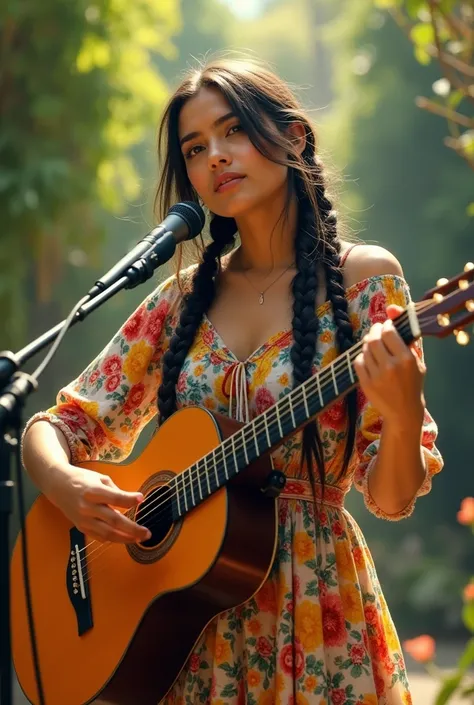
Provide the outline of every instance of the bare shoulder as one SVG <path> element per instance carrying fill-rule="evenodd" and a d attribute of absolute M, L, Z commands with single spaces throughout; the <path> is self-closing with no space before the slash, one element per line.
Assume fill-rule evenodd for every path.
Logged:
<path fill-rule="evenodd" d="M 401 265 L 397 258 L 389 251 L 381 246 L 373 245 L 360 244 L 351 249 L 344 264 L 344 278 L 345 286 L 349 287 L 365 279 L 382 275 L 396 275 L 402 277 L 404 276 Z"/>

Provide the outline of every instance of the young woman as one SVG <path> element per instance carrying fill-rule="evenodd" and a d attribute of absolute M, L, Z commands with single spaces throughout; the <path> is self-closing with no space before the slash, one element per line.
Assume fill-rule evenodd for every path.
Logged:
<path fill-rule="evenodd" d="M 195 403 L 245 421 L 257 415 L 362 338 L 365 342 L 355 365 L 361 386 L 273 452 L 273 464 L 290 478 L 279 502 L 279 550 L 270 578 L 249 603 L 220 615 L 208 626 L 165 703 L 259 704 L 407 705 L 411 700 L 401 648 L 365 540 L 355 521 L 344 508 L 344 497 L 353 483 L 362 492 L 368 509 L 379 517 L 395 521 L 411 515 L 416 497 L 430 491 L 431 477 L 443 467 L 435 443 L 437 428 L 425 407 L 423 392 L 424 365 L 421 344 L 406 348 L 392 322 L 410 298 L 399 262 L 384 248 L 361 244 L 352 248 L 338 236 L 336 214 L 329 199 L 312 126 L 286 84 L 259 64 L 237 61 L 215 61 L 189 75 L 175 92 L 165 113 L 160 134 L 165 156 L 157 200 L 161 216 L 174 200 L 200 200 L 209 210 L 211 239 L 198 264 L 168 279 L 139 307 L 105 349 L 78 378 L 59 392 L 56 406 L 30 419 L 24 440 L 24 463 L 37 486 L 80 530 L 101 541 L 144 541 L 148 532 L 120 513 L 140 501 L 140 494 L 123 492 L 106 476 L 75 466 L 88 459 L 120 461 L 128 456 L 143 426 L 157 413 L 161 423 L 180 407 Z"/>

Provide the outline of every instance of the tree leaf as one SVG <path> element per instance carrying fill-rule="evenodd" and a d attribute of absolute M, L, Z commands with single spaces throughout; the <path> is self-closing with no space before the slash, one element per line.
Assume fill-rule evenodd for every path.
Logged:
<path fill-rule="evenodd" d="M 471 601 L 464 605 L 463 609 L 462 614 L 463 621 L 466 627 L 474 634 L 474 602 Z"/>
<path fill-rule="evenodd" d="M 423 22 L 424 23 L 418 23 L 413 26 L 410 32 L 410 37 L 414 44 L 419 47 L 425 47 L 430 44 L 434 43 L 434 30 L 431 24 Z"/>

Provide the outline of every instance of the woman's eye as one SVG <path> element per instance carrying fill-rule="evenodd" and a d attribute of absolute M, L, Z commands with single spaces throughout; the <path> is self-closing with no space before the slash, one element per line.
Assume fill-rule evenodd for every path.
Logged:
<path fill-rule="evenodd" d="M 195 155 L 199 152 L 195 150 L 201 150 L 202 148 L 201 146 L 197 145 L 188 150 L 185 154 L 185 159 L 189 159 L 195 156 Z"/>
<path fill-rule="evenodd" d="M 239 124 L 235 124 L 237 125 L 234 125 L 229 129 L 228 134 L 234 134 L 234 131 L 237 131 L 242 130 L 242 126 Z"/>

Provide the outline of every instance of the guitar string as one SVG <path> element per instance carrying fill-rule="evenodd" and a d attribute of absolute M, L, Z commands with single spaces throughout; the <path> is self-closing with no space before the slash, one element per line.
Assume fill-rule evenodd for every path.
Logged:
<path fill-rule="evenodd" d="M 353 360 L 355 355 L 358 353 L 363 344 L 363 341 L 361 341 L 355 345 L 346 353 L 338 358 L 337 363 L 339 364 L 334 363 L 325 370 L 308 381 L 308 390 L 303 390 L 301 386 L 294 391 L 295 400 L 294 398 L 292 403 L 296 402 L 296 397 L 299 397 L 302 392 L 304 397 L 307 391 L 309 392 L 314 385 L 319 386 L 318 382 L 316 378 L 319 377 L 319 383 L 331 376 L 336 369 L 342 369 L 346 365 L 348 360 L 344 360 L 341 358 L 349 358 L 349 360 Z M 140 522 L 152 514 L 155 514 L 155 518 L 157 518 L 165 512 L 169 510 L 169 495 L 172 494 L 172 488 L 170 483 L 174 481 L 175 485 L 180 476 L 177 476 L 169 483 L 162 485 L 154 490 L 150 495 L 151 496 L 156 492 L 159 496 L 149 504 L 147 513 L 142 517 L 140 517 Z M 263 428 L 265 428 L 269 423 L 273 423 L 274 419 L 270 420 L 273 415 L 276 418 L 280 417 L 280 423 L 286 423 L 286 420 L 283 420 L 282 414 L 286 415 L 291 414 L 291 408 L 282 409 L 280 413 L 274 411 L 268 414 L 269 418 L 265 422 L 261 416 L 254 420 L 254 422 L 263 422 Z M 92 541 L 87 546 L 80 550 L 81 554 L 95 542 L 98 543 L 98 547 L 96 548 L 88 554 L 88 558 L 96 554 L 92 560 L 88 561 L 89 566 L 106 550 L 108 546 L 104 546 L 104 543 L 96 541 Z M 231 448 L 237 460 L 237 453 L 240 459 L 244 448 L 248 442 L 248 439 L 245 439 L 245 433 L 243 434 L 243 443 L 239 445 L 230 443 L 228 444 Z M 199 484 L 201 477 L 200 469 L 195 467 L 190 473 L 189 484 L 194 482 L 197 476 Z M 406 312 L 399 317 L 403 322 L 401 327 L 400 325 L 400 332 L 405 333 L 410 329 L 405 327 L 406 319 L 408 316 Z M 184 493 L 186 497 L 185 503 L 186 505 L 189 498 L 191 505 L 193 496 L 192 489 L 188 490 L 185 484 L 184 488 L 185 492 Z M 220 463 L 222 468 L 222 460 L 224 460 L 225 454 L 225 450 L 222 450 L 222 457 L 215 458 L 215 464 Z M 157 513 L 155 512 L 161 506 L 167 504 L 168 507 Z M 423 304 L 423 308 L 428 308 L 431 304 L 428 302 L 419 302 Z M 229 437 L 216 451 L 220 450 L 225 445 L 226 441 L 230 441 L 231 437 Z M 285 398 L 285 400 L 289 407 L 292 405 L 288 404 L 290 395 Z M 323 395 L 327 388 L 325 384 L 321 391 Z M 163 500 L 164 490 L 167 492 L 166 498 Z M 97 555 L 100 548 L 104 548 L 104 551 L 102 551 Z M 256 427 L 262 425 L 262 423 L 255 423 Z M 343 381 L 347 381 L 347 375 Z M 200 461 L 199 461 L 194 465 L 198 465 Z M 260 433 L 261 429 L 257 432 Z M 110 545 L 112 542 L 108 542 Z"/>

